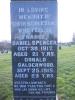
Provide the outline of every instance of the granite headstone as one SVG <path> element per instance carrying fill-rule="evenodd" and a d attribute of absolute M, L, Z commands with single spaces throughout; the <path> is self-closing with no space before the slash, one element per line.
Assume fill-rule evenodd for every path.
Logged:
<path fill-rule="evenodd" d="M 15 0 L 11 0 L 11 35 L 12 53 L 12 64 L 13 82 L 13 88 L 14 100 L 56 100 L 56 86 L 57 68 L 57 1 L 55 0 Z"/>

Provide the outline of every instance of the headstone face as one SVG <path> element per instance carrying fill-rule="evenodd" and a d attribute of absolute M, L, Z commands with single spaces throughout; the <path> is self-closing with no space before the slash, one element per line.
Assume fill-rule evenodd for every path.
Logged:
<path fill-rule="evenodd" d="M 56 100 L 56 83 L 57 57 L 57 2 L 56 0 L 38 1 L 14 1 L 12 0 L 11 3 L 11 26 L 12 52 L 12 62 L 13 80 L 13 86 L 14 100 Z"/>

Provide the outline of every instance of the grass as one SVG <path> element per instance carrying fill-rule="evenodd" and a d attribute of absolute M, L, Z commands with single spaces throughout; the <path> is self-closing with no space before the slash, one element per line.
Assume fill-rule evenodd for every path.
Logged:
<path fill-rule="evenodd" d="M 12 100 L 12 78 L 11 73 L 12 75 L 11 71 L 12 73 L 11 68 L 11 56 L 10 55 L 12 54 L 9 53 L 7 54 L 0 54 L 0 100 Z"/>
<path fill-rule="evenodd" d="M 75 100 L 75 46 L 70 46 L 72 47 L 62 47 L 62 49 L 58 51 L 58 69 L 57 74 L 58 72 L 57 77 L 58 75 L 57 80 L 57 91 L 58 93 L 61 98 L 61 100 Z"/>
<path fill-rule="evenodd" d="M 62 100 L 75 100 L 75 46 L 67 47 L 69 46 L 65 47 L 67 46 L 63 46 L 61 50 L 58 50 L 58 61 L 57 76 L 57 91 L 58 95 L 61 99 Z M 12 100 L 12 74 L 11 59 L 11 54 L 10 52 L 7 54 L 0 54 L 0 100 Z"/>

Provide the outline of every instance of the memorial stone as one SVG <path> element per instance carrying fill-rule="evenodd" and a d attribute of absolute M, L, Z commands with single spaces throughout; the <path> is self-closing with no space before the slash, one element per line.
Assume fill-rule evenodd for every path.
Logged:
<path fill-rule="evenodd" d="M 12 64 L 13 82 L 13 88 L 14 100 L 56 100 L 56 85 L 57 67 L 57 1 L 55 0 L 15 0 L 11 0 L 11 35 L 12 53 Z"/>

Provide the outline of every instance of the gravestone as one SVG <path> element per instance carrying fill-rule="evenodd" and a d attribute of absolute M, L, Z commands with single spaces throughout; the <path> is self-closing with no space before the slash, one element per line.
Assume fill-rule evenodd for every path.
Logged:
<path fill-rule="evenodd" d="M 12 64 L 13 82 L 13 88 L 14 100 L 56 100 L 56 85 L 57 67 L 57 1 L 55 0 L 15 0 L 11 0 L 11 35 L 12 53 Z"/>

